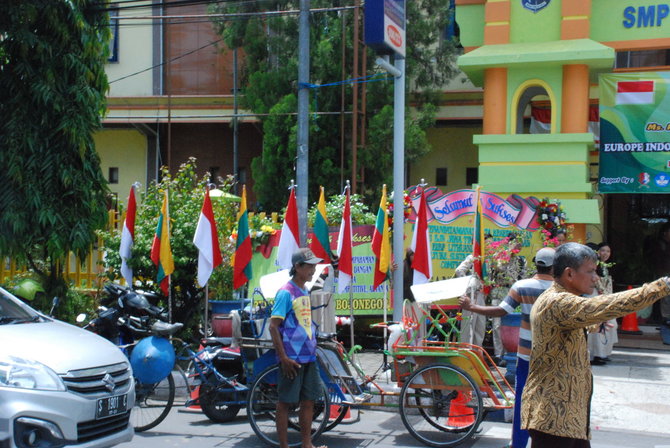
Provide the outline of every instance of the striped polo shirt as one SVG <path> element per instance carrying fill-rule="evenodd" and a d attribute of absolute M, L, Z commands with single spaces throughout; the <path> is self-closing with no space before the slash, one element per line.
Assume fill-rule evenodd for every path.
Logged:
<path fill-rule="evenodd" d="M 504 300 L 499 304 L 508 314 L 514 312 L 517 307 L 521 305 L 522 320 L 519 332 L 518 357 L 530 362 L 530 356 L 532 345 L 532 335 L 530 323 L 530 313 L 533 305 L 536 300 L 544 291 L 550 287 L 553 282 L 552 276 L 547 274 L 537 274 L 529 279 L 519 280 L 513 284 Z"/>

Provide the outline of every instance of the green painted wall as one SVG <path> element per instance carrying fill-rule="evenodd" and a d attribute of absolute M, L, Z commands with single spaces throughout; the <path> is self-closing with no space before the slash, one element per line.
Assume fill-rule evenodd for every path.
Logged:
<path fill-rule="evenodd" d="M 456 20 L 461 31 L 461 44 L 465 47 L 482 46 L 484 41 L 484 26 L 485 8 L 482 3 L 477 5 L 458 5 L 456 8 Z"/>
<path fill-rule="evenodd" d="M 510 39 L 511 43 L 543 42 L 560 40 L 560 32 L 561 0 L 552 0 L 548 6 L 536 13 L 524 8 L 521 1 L 513 0 L 511 3 L 511 22 Z"/>
<path fill-rule="evenodd" d="M 409 185 L 416 185 L 423 177 L 429 185 L 435 185 L 439 187 L 445 192 L 469 187 L 466 183 L 466 167 L 478 167 L 478 148 L 473 142 L 473 136 L 482 132 L 481 125 L 465 124 L 454 122 L 449 122 L 443 127 L 429 129 L 427 137 L 433 148 L 431 152 L 419 160 L 410 167 Z M 447 186 L 436 184 L 436 168 L 442 168 L 447 167 Z"/>
<path fill-rule="evenodd" d="M 487 190 L 495 192 L 532 192 L 536 191 L 566 193 L 590 193 L 593 187 L 588 181 L 588 149 L 594 143 L 591 133 L 583 134 L 533 134 L 511 135 L 476 135 L 473 142 L 479 145 L 480 177 L 479 182 Z"/>
<path fill-rule="evenodd" d="M 556 108 L 557 113 L 556 118 L 556 132 L 561 132 L 561 114 L 562 102 L 561 98 L 562 94 L 562 70 L 553 66 L 545 69 L 537 68 L 530 70 L 519 68 L 510 68 L 508 71 L 508 103 L 510 108 L 506 125 L 509 133 L 513 133 L 516 131 L 511 128 L 512 114 L 516 114 L 516 104 L 512 104 L 513 97 L 517 89 L 525 82 L 532 79 L 537 79 L 545 81 L 553 91 L 554 99 L 555 103 L 551 105 Z"/>
<path fill-rule="evenodd" d="M 670 15 L 662 19 L 659 27 L 658 20 L 658 6 L 670 7 L 669 2 L 664 2 L 648 0 L 592 0 L 592 16 L 590 24 L 591 30 L 591 39 L 602 42 L 627 40 L 650 39 L 666 38 L 670 37 Z M 645 22 L 639 23 L 639 7 L 644 7 L 644 13 L 652 12 L 649 8 L 653 6 L 654 22 L 647 22 L 647 26 L 642 26 Z M 628 19 L 624 16 L 624 10 L 629 6 L 633 8 L 635 23 L 631 28 L 624 27 L 623 21 Z"/>

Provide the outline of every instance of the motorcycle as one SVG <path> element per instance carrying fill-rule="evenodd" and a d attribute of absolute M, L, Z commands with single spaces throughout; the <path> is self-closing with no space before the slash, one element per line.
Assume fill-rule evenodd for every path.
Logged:
<path fill-rule="evenodd" d="M 99 307 L 97 316 L 83 327 L 115 343 L 129 358 L 135 380 L 136 399 L 131 418 L 136 431 L 141 432 L 155 427 L 166 417 L 174 401 L 175 391 L 175 381 L 171 374 L 175 364 L 176 356 L 174 348 L 169 338 L 184 326 L 180 323 L 169 324 L 166 311 L 152 304 L 149 299 L 156 301 L 159 296 L 149 292 L 137 291 L 109 282 L 104 288 L 106 295 L 102 302 L 105 306 Z M 82 320 L 81 314 L 77 320 Z"/>

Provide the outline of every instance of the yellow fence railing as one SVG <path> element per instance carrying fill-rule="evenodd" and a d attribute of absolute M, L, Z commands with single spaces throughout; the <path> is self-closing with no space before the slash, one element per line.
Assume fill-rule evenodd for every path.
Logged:
<path fill-rule="evenodd" d="M 92 246 L 85 257 L 81 258 L 77 257 L 73 252 L 69 254 L 66 262 L 62 267 L 63 278 L 77 288 L 86 289 L 99 289 L 103 280 L 100 275 L 103 271 L 102 263 L 103 255 L 103 244 L 100 238 L 96 245 Z M 0 261 L 0 284 L 4 284 L 8 280 L 16 276 L 29 270 L 26 265 L 18 265 L 15 261 L 8 258 L 2 258 Z M 118 227 L 122 217 L 114 210 L 108 211 L 108 229 L 114 229 Z M 124 279 L 119 279 L 121 283 L 125 283 Z"/>
<path fill-rule="evenodd" d="M 91 248 L 86 256 L 82 259 L 78 258 L 74 253 L 70 253 L 65 264 L 62 269 L 63 275 L 66 280 L 77 288 L 88 289 L 98 289 L 103 281 L 100 275 L 103 271 L 102 262 L 104 253 L 102 240 L 98 240 L 97 244 Z M 8 280 L 19 274 L 26 272 L 29 269 L 24 265 L 19 265 L 14 261 L 8 258 L 0 258 L 0 284 L 4 284 Z M 118 229 L 125 216 L 114 210 L 108 211 L 108 229 Z M 274 212 L 270 216 L 273 222 L 278 223 L 278 213 Z M 117 279 L 121 284 L 125 284 L 125 280 L 122 278 Z M 262 217 L 266 216 L 265 211 L 258 214 Z M 253 216 L 252 212 L 249 217 Z"/>

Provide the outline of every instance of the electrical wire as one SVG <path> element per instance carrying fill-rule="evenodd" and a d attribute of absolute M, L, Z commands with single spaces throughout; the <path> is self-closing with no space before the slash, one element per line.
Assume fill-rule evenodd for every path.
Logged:
<path fill-rule="evenodd" d="M 133 9 L 137 9 L 157 7 L 165 7 L 172 8 L 198 5 L 205 4 L 224 3 L 233 6 L 244 6 L 252 4 L 256 4 L 265 0 L 189 0 L 163 1 L 155 3 L 147 3 L 146 0 L 127 0 L 108 3 L 101 3 L 90 5 L 90 7 L 93 11 L 100 12 L 119 11 Z M 118 4 L 122 4 L 125 3 L 133 3 L 125 6 L 118 6 Z"/>

